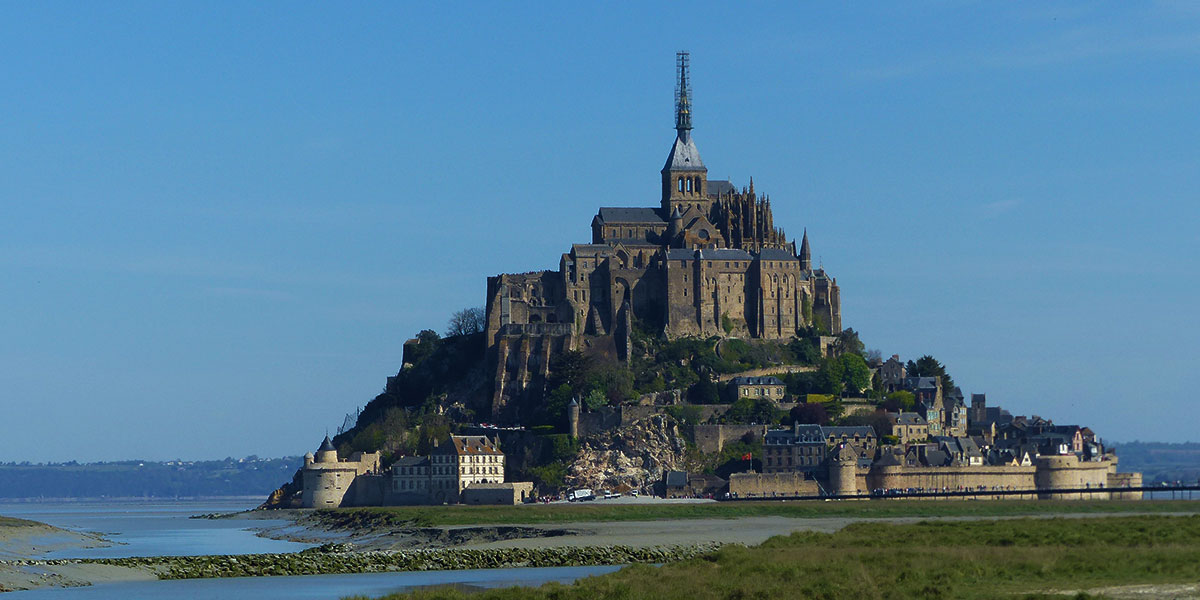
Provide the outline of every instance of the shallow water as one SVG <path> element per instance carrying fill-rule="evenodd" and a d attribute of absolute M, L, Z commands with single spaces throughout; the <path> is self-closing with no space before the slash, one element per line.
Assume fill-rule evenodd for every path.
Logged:
<path fill-rule="evenodd" d="M 237 554 L 299 551 L 310 545 L 260 538 L 250 529 L 286 524 L 281 520 L 261 520 L 189 519 L 192 515 L 241 511 L 256 507 L 258 498 L 224 500 L 152 501 L 87 501 L 31 503 L 0 503 L 0 514 L 39 521 L 70 530 L 100 533 L 118 544 L 108 548 L 62 550 L 41 555 L 37 558 L 107 558 L 137 556 Z M 538 585 L 549 581 L 570 582 L 583 577 L 616 571 L 620 566 L 529 568 L 241 578 L 103 583 L 88 587 L 60 589 L 51 588 L 2 594 L 0 600 L 65 598 L 69 600 L 167 599 L 332 600 L 352 595 L 380 596 L 421 586 L 458 584 L 481 587 L 505 587 L 515 585 Z"/>
<path fill-rule="evenodd" d="M 4 600 L 44 600 L 62 598 L 69 600 L 177 599 L 202 600 L 334 600 L 352 595 L 380 596 L 424 586 L 461 584 L 489 588 L 519 585 L 538 585 L 552 581 L 568 583 L 584 577 L 609 573 L 622 568 L 618 566 L 596 566 L 592 567 L 564 567 L 389 573 L 183 580 L 113 583 L 81 588 L 36 590 L 6 593 L 1 596 Z"/>
<path fill-rule="evenodd" d="M 249 498 L 224 500 L 138 501 L 88 501 L 0 504 L 0 514 L 42 522 L 69 530 L 98 533 L 115 543 L 112 547 L 102 548 L 61 550 L 40 555 L 36 558 L 114 558 L 145 556 L 270 553 L 302 551 L 310 545 L 259 537 L 250 529 L 286 524 L 283 520 L 189 519 L 192 515 L 241 511 L 254 508 L 261 500 Z"/>

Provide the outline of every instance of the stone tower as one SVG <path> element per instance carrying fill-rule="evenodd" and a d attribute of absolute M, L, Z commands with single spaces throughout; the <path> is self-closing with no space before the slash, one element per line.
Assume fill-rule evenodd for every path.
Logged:
<path fill-rule="evenodd" d="M 670 214 L 674 207 L 685 213 L 690 208 L 698 209 L 701 214 L 708 214 L 712 203 L 707 194 L 707 170 L 702 161 L 698 150 L 691 136 L 692 124 L 692 110 L 691 91 L 688 72 L 689 56 L 688 52 L 677 52 L 677 77 L 675 97 L 675 126 L 677 135 L 662 172 L 662 214 Z"/>
<path fill-rule="evenodd" d="M 336 448 L 332 444 L 330 438 L 326 435 L 315 456 L 315 462 L 328 463 L 338 463 L 338 456 Z"/>
<path fill-rule="evenodd" d="M 830 479 L 831 493 L 837 495 L 857 495 L 859 492 L 857 484 L 857 468 L 858 456 L 851 445 L 843 443 L 836 448 L 831 458 L 830 471 Z"/>
<path fill-rule="evenodd" d="M 574 438 L 578 438 L 578 427 L 580 416 L 580 409 L 579 402 L 573 397 L 567 407 L 567 412 L 569 431 L 570 436 Z"/>
<path fill-rule="evenodd" d="M 800 268 L 806 272 L 812 270 L 812 266 L 811 253 L 807 236 L 807 232 L 805 228 L 803 235 L 801 246 L 799 254 Z"/>

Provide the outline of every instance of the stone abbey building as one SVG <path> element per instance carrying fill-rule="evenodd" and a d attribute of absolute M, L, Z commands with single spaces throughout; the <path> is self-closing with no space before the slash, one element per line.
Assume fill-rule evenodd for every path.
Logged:
<path fill-rule="evenodd" d="M 487 356 L 495 367 L 494 416 L 500 417 L 506 404 L 545 377 L 552 355 L 566 350 L 609 345 L 621 359 L 626 359 L 633 322 L 673 338 L 723 336 L 778 339 L 794 337 L 797 328 L 814 324 L 834 333 L 841 330 L 840 297 L 836 281 L 820 268 L 814 269 L 806 231 L 799 246 L 774 224 L 770 200 L 754 190 L 753 182 L 739 190 L 726 180 L 710 180 L 692 134 L 692 116 L 687 53 L 678 53 L 674 141 L 661 172 L 661 193 L 657 207 L 601 207 L 591 223 L 591 243 L 578 243 L 560 257 L 558 270 L 498 275 L 487 280 Z"/>

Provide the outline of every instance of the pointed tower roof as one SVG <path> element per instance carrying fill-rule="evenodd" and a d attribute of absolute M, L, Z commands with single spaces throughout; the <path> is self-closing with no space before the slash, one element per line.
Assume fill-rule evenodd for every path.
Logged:
<path fill-rule="evenodd" d="M 806 228 L 805 229 L 803 235 L 799 256 L 801 263 L 801 267 L 806 269 L 811 268 L 811 254 Z"/>
<path fill-rule="evenodd" d="M 692 129 L 692 110 L 691 91 L 688 72 L 689 52 L 677 52 L 677 78 L 675 96 L 675 127 L 677 131 L 677 137 L 662 171 L 706 170 L 690 133 Z"/>
<path fill-rule="evenodd" d="M 332 444 L 330 439 L 327 434 L 317 452 L 336 451 L 336 448 Z"/>
<path fill-rule="evenodd" d="M 674 143 L 664 167 L 662 171 L 684 171 L 688 170 L 707 171 L 701 159 L 698 149 L 687 130 L 680 130 Z"/>

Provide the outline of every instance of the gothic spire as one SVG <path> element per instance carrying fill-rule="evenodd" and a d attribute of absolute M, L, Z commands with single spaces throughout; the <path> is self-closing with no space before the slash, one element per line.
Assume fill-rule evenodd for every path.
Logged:
<path fill-rule="evenodd" d="M 803 235 L 799 257 L 801 269 L 806 270 L 811 270 L 812 266 L 811 255 L 806 228 L 805 229 Z"/>
<path fill-rule="evenodd" d="M 689 60 L 689 53 L 685 51 L 677 52 L 677 78 L 675 94 L 676 116 L 675 114 L 676 128 L 680 137 L 686 139 L 692 127 L 691 116 L 691 91 L 688 74 Z"/>

